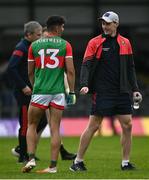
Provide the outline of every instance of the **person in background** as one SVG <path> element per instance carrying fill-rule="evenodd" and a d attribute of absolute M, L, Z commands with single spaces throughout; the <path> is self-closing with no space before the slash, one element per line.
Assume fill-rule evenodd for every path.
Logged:
<path fill-rule="evenodd" d="M 57 163 L 61 142 L 60 131 L 59 133 L 60 123 L 65 104 L 65 92 L 64 77 L 64 73 L 65 67 L 68 82 L 70 90 L 67 100 L 68 105 L 75 104 L 75 95 L 74 91 L 75 81 L 75 72 L 73 62 L 72 53 L 72 49 L 70 43 L 61 38 L 62 33 L 64 30 L 65 19 L 60 16 L 52 16 L 48 18 L 47 23 L 48 35 L 46 38 L 42 38 L 36 41 L 30 46 L 28 58 L 28 72 L 30 81 L 33 87 L 33 90 L 31 100 L 29 107 L 28 115 L 29 121 L 28 120 L 27 141 L 27 145 L 29 157 L 29 161 L 27 163 L 22 169 L 22 173 L 30 172 L 36 165 L 35 157 L 36 147 L 36 138 L 37 134 L 36 129 L 40 120 L 40 117 L 44 114 L 46 110 L 49 110 L 50 116 L 48 120 L 50 128 L 51 140 L 51 159 L 49 167 L 43 170 L 38 171 L 38 173 L 57 173 Z"/>
<path fill-rule="evenodd" d="M 130 156 L 131 144 L 132 120 L 132 99 L 138 97 L 140 102 L 143 99 L 139 91 L 137 83 L 134 63 L 133 56 L 132 48 L 129 40 L 118 33 L 117 29 L 119 25 L 119 17 L 116 13 L 112 11 L 107 11 L 100 19 L 102 26 L 103 34 L 100 35 L 90 40 L 87 46 L 82 64 L 80 81 L 81 87 L 80 94 L 87 94 L 89 91 L 92 95 L 92 103 L 91 114 L 89 118 L 89 122 L 87 127 L 82 134 L 80 140 L 77 156 L 75 160 L 70 168 L 71 171 L 86 171 L 87 169 L 83 161 L 84 156 L 94 134 L 100 126 L 104 116 L 116 116 L 120 123 L 122 130 L 121 142 L 122 146 L 122 155 L 121 170 L 134 170 L 135 166 L 129 160 Z"/>

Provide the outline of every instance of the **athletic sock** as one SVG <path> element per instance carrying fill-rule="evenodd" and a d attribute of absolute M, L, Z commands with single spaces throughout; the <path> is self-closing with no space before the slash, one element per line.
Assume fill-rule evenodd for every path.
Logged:
<path fill-rule="evenodd" d="M 57 161 L 53 160 L 51 160 L 50 165 L 49 167 L 52 168 L 56 167 L 57 163 Z"/>
<path fill-rule="evenodd" d="M 129 162 L 129 160 L 122 160 L 122 167 L 127 166 Z"/>
<path fill-rule="evenodd" d="M 29 160 L 34 159 L 35 159 L 35 154 L 33 153 L 29 153 L 28 156 L 29 156 Z"/>
<path fill-rule="evenodd" d="M 74 161 L 74 164 L 76 164 L 80 162 L 83 162 L 83 159 L 76 157 Z"/>

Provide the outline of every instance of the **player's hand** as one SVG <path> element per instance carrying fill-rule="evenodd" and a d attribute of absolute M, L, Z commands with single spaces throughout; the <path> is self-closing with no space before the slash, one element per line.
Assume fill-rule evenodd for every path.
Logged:
<path fill-rule="evenodd" d="M 66 102 L 68 106 L 70 105 L 74 105 L 76 102 L 76 96 L 74 92 L 69 92 L 69 93 L 66 98 Z"/>
<path fill-rule="evenodd" d="M 30 87 L 28 86 L 26 86 L 26 87 L 22 89 L 23 93 L 26 95 L 31 95 L 32 93 L 32 91 Z"/>
<path fill-rule="evenodd" d="M 133 95 L 133 101 L 139 103 L 142 101 L 142 96 L 140 92 L 134 92 Z"/>
<path fill-rule="evenodd" d="M 89 89 L 88 87 L 82 87 L 80 91 L 80 94 L 84 94 L 83 95 L 88 93 Z"/>

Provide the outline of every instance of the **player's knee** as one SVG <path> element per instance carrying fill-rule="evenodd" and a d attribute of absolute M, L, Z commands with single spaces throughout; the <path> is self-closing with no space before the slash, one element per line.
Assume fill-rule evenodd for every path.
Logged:
<path fill-rule="evenodd" d="M 95 124 L 93 125 L 88 127 L 88 129 L 89 131 L 94 133 L 95 132 L 99 129 L 99 124 Z"/>
<path fill-rule="evenodd" d="M 130 121 L 126 122 L 123 124 L 123 129 L 129 131 L 133 130 L 132 129 L 132 122 Z"/>

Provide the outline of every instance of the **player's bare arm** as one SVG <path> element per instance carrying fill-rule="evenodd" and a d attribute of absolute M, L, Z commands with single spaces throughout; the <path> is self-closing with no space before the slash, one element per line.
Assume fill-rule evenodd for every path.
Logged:
<path fill-rule="evenodd" d="M 65 92 L 68 94 L 70 91 L 69 87 L 66 73 L 64 73 L 64 80 Z"/>
<path fill-rule="evenodd" d="M 70 92 L 74 92 L 75 80 L 75 71 L 74 67 L 73 60 L 72 58 L 66 58 L 65 62 L 66 64 L 66 71 L 68 83 L 70 90 Z"/>
<path fill-rule="evenodd" d="M 29 79 L 31 83 L 32 87 L 34 83 L 34 74 L 35 66 L 35 62 L 33 61 L 28 61 L 28 73 Z"/>

